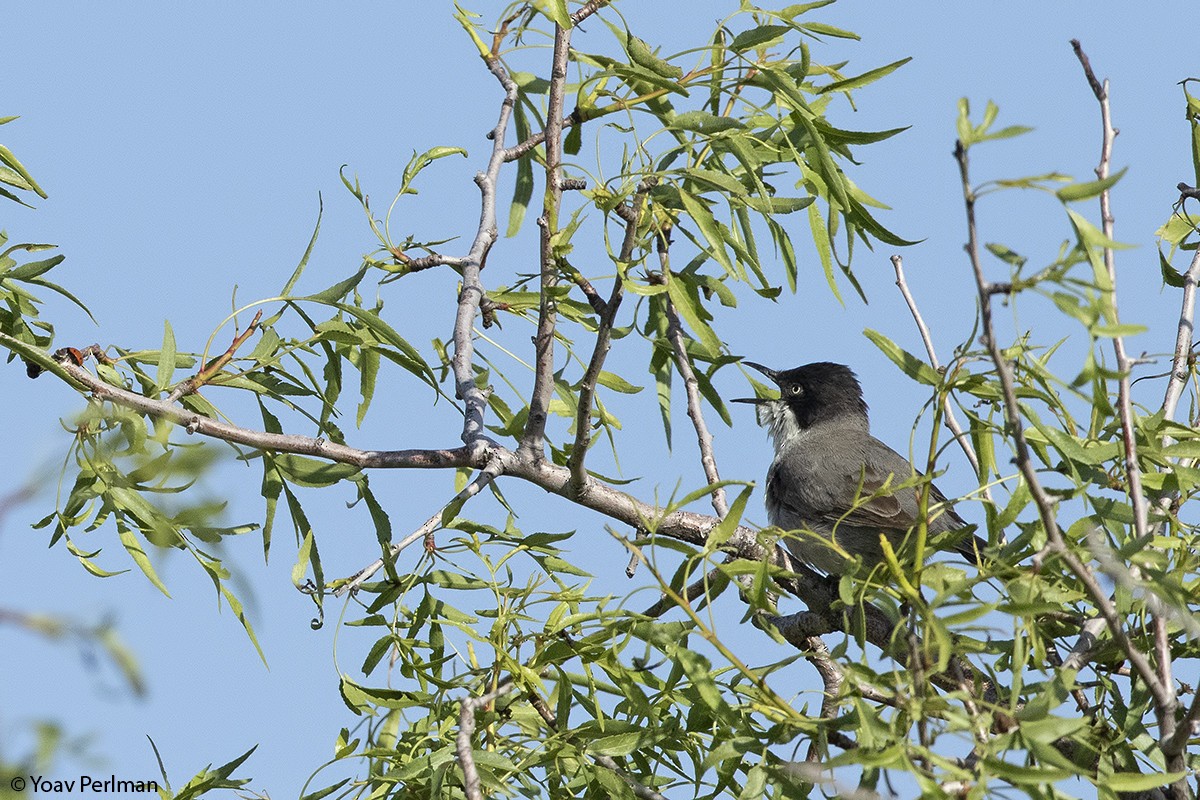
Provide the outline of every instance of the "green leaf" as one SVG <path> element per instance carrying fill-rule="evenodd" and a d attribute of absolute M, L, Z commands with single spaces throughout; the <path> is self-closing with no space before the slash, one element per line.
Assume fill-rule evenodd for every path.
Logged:
<path fill-rule="evenodd" d="M 324 461 L 291 453 L 281 453 L 274 456 L 275 464 L 288 480 L 301 486 L 316 488 L 331 486 L 340 481 L 354 478 L 362 474 L 359 468 L 353 465 L 335 462 Z"/>
<path fill-rule="evenodd" d="M 1090 199 L 1099 195 L 1113 186 L 1123 177 L 1129 167 L 1126 167 L 1104 179 L 1072 184 L 1056 191 L 1056 195 L 1062 202 L 1070 202 Z"/>
<path fill-rule="evenodd" d="M 907 57 L 886 65 L 876 68 L 855 77 L 839 80 L 818 89 L 819 94 L 851 90 L 865 86 L 889 74 L 910 61 L 912 57 Z"/>
<path fill-rule="evenodd" d="M 811 33 L 821 35 L 825 35 L 833 37 L 854 40 L 860 40 L 860 36 L 852 32 L 823 23 L 812 22 L 800 25 L 801 28 Z"/>
<path fill-rule="evenodd" d="M 668 127 L 676 129 L 696 132 L 708 135 L 715 134 L 734 129 L 745 129 L 745 124 L 738 120 L 727 116 L 720 116 L 701 110 L 694 110 L 673 115 L 670 119 Z"/>
<path fill-rule="evenodd" d="M 410 185 L 424 168 L 430 165 L 433 161 L 453 155 L 468 156 L 468 152 L 460 147 L 438 146 L 419 154 L 414 154 L 403 171 L 401 193 L 415 193 L 415 190 L 411 189 Z"/>
<path fill-rule="evenodd" d="M 532 4 L 536 9 L 557 25 L 563 28 L 571 28 L 572 25 L 569 12 L 567 8 L 566 0 L 533 0 Z"/>
<path fill-rule="evenodd" d="M 745 511 L 746 505 L 753 490 L 752 486 L 746 485 L 735 499 L 724 519 L 710 532 L 705 542 L 704 551 L 708 553 L 714 552 L 722 546 L 736 530 Z"/>
<path fill-rule="evenodd" d="M 1186 278 L 1176 270 L 1172 266 L 1162 252 L 1161 247 L 1158 250 L 1161 274 L 1164 284 L 1177 288 L 1181 288 L 1186 285 Z"/>
<path fill-rule="evenodd" d="M 688 213 L 695 223 L 709 246 L 709 252 L 728 273 L 734 274 L 734 270 L 725 246 L 725 240 L 721 233 L 720 227 L 712 214 L 703 202 L 689 192 L 680 191 L 680 198 Z"/>
<path fill-rule="evenodd" d="M 762 25 L 742 32 L 735 36 L 728 48 L 736 52 L 741 52 L 762 46 L 780 39 L 788 32 L 794 29 L 790 26 L 784 25 Z"/>
<path fill-rule="evenodd" d="M 864 335 L 873 343 L 908 376 L 926 385 L 935 387 L 939 385 L 941 380 L 937 372 L 927 363 L 901 348 L 881 333 L 870 329 L 864 329 Z"/>
<path fill-rule="evenodd" d="M 44 199 L 48 196 L 37 183 L 21 163 L 6 146 L 0 145 L 0 164 L 3 164 L 18 174 L 22 180 L 26 182 L 31 189 Z"/>
<path fill-rule="evenodd" d="M 52 269 L 64 260 L 67 256 L 60 254 L 47 259 L 26 263 L 3 273 L 0 277 L 24 281 L 28 281 Z"/>
<path fill-rule="evenodd" d="M 719 689 L 712 678 L 712 666 L 710 661 L 705 657 L 688 649 L 685 645 L 674 648 L 673 654 L 697 691 L 699 697 L 709 709 L 716 714 L 724 711 L 724 700 Z"/>
<path fill-rule="evenodd" d="M 317 240 L 320 229 L 323 212 L 323 198 L 318 192 L 318 217 L 312 234 L 300 261 L 280 293 L 281 296 L 289 296 L 301 276 L 308 262 Z"/>
<path fill-rule="evenodd" d="M 645 41 L 634 35 L 627 33 L 626 46 L 627 52 L 634 63 L 666 79 L 677 80 L 683 76 L 683 72 L 681 68 L 658 57 Z"/>
<path fill-rule="evenodd" d="M 599 374 L 597 378 L 598 383 L 603 386 L 612 390 L 625 394 L 635 394 L 642 391 L 644 387 L 634 385 L 618 375 L 602 370 Z"/>
<path fill-rule="evenodd" d="M 237 619 L 241 624 L 263 663 L 269 670 L 269 665 L 251 624 L 247 617 L 240 601 L 228 588 L 224 582 L 218 582 L 220 591 Z"/>
<path fill-rule="evenodd" d="M 1167 786 L 1186 776 L 1187 772 L 1165 773 L 1160 774 L 1148 773 L 1121 772 L 1105 775 L 1103 779 L 1103 785 L 1108 789 L 1114 792 L 1147 792 L 1154 789 Z"/>
<path fill-rule="evenodd" d="M 520 230 L 532 197 L 534 187 L 533 166 L 534 153 L 532 151 L 517 160 L 515 181 L 506 236 L 513 237 Z M 529 123 L 523 104 L 518 103 L 514 109 L 514 121 L 518 141 L 524 141 L 530 137 Z"/>
<path fill-rule="evenodd" d="M 155 388 L 155 393 L 163 391 L 170 385 L 174 370 L 176 354 L 176 342 L 172 327 L 169 320 L 164 320 L 164 337 L 156 375 Z"/>
<path fill-rule="evenodd" d="M 640 749 L 653 745 L 660 737 L 652 730 L 641 728 L 621 733 L 599 737 L 587 743 L 586 749 L 588 753 L 610 756 L 626 756 Z"/>
<path fill-rule="evenodd" d="M 152 565 L 140 542 L 132 530 L 118 519 L 117 524 L 118 535 L 123 545 L 148 580 L 166 596 L 171 597 L 169 592 L 157 574 Z"/>
<path fill-rule="evenodd" d="M 703 318 L 704 313 L 698 302 L 691 293 L 686 290 L 683 279 L 677 276 L 672 276 L 667 282 L 667 288 L 672 305 L 694 334 L 714 355 L 721 351 L 721 344 L 715 333 Z"/>

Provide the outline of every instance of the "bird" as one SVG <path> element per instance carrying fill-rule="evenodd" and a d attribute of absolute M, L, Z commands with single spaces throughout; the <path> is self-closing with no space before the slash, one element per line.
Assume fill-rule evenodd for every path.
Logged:
<path fill-rule="evenodd" d="M 758 425 L 766 428 L 774 446 L 774 458 L 768 471 L 765 500 L 769 524 L 792 533 L 785 540 L 793 554 L 810 567 L 834 576 L 848 572 L 856 556 L 868 571 L 884 561 L 881 534 L 892 545 L 902 564 L 912 557 L 908 533 L 918 524 L 923 483 L 908 483 L 916 472 L 909 461 L 870 433 L 868 409 L 858 378 L 847 365 L 820 361 L 780 372 L 750 361 L 741 362 L 771 379 L 779 387 L 781 398 L 740 398 L 733 401 L 755 404 Z M 931 546 L 953 549 L 975 564 L 986 542 L 967 533 L 968 523 L 953 510 L 943 493 L 929 483 L 928 534 Z"/>

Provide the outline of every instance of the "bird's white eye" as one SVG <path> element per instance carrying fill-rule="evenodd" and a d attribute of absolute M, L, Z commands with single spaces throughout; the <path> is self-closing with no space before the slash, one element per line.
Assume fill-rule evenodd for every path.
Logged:
<path fill-rule="evenodd" d="M 798 395 L 802 394 L 803 390 L 801 384 L 794 384 L 790 386 L 790 393 L 793 395 Z"/>

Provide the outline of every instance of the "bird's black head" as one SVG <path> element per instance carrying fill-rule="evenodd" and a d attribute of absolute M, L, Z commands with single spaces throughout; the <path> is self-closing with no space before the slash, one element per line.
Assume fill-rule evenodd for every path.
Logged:
<path fill-rule="evenodd" d="M 783 371 L 776 371 L 746 360 L 745 364 L 763 373 L 780 387 L 780 401 L 772 401 L 759 398 L 740 402 L 782 402 L 788 406 L 800 428 L 807 428 L 819 422 L 850 416 L 866 420 L 868 407 L 863 398 L 861 387 L 853 371 L 847 366 L 829 362 L 818 362 Z"/>

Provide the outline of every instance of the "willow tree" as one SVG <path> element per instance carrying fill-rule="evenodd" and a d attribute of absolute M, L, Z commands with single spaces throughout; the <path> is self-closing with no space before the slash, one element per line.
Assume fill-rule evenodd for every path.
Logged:
<path fill-rule="evenodd" d="M 63 256 L 34 260 L 20 244 L 0 254 L 0 344 L 87 401 L 72 429 L 73 469 L 53 510 L 36 525 L 92 571 L 96 538 L 113 537 L 155 586 L 154 552 L 171 547 L 191 554 L 255 637 L 210 543 L 255 529 L 268 549 L 280 518 L 296 529 L 294 583 L 319 605 L 348 603 L 345 624 L 367 640 L 361 674 L 344 674 L 336 688 L 362 724 L 336 732 L 336 762 L 362 762 L 359 778 L 327 785 L 317 768 L 310 796 L 796 796 L 898 785 L 933 795 L 981 796 L 994 790 L 1050 797 L 1053 781 L 1077 775 L 1103 795 L 1164 792 L 1187 798 L 1191 738 L 1200 714 L 1173 668 L 1194 654 L 1195 532 L 1182 513 L 1197 491 L 1200 435 L 1176 413 L 1194 369 L 1190 334 L 1200 258 L 1181 275 L 1170 264 L 1179 251 L 1195 249 L 1196 224 L 1182 201 L 1161 231 L 1163 279 L 1183 289 L 1183 311 L 1161 402 L 1137 402 L 1123 337 L 1137 329 L 1119 318 L 1109 189 L 1112 128 L 1106 89 L 1080 56 L 1101 111 L 1097 178 L 1077 182 L 1058 174 L 974 183 L 969 160 L 980 144 L 1024 133 L 960 108 L 957 155 L 967 216 L 965 270 L 978 285 L 975 333 L 946 361 L 902 351 L 885 332 L 869 335 L 908 377 L 928 387 L 933 421 L 926 459 L 885 489 L 923 496 L 948 447 L 961 448 L 975 468 L 987 548 L 975 565 L 893 559 L 831 579 L 790 558 L 778 531 L 742 524 L 755 484 L 721 479 L 708 421 L 731 422 L 713 376 L 738 365 L 721 334 L 753 305 L 794 291 L 803 272 L 822 274 L 831 293 L 863 293 L 850 264 L 867 249 L 909 245 L 874 217 L 880 204 L 851 180 L 855 150 L 901 132 L 847 130 L 832 121 L 854 93 L 904 62 L 847 70 L 844 52 L 854 35 L 815 17 L 832 0 L 771 10 L 743 3 L 704 40 L 673 54 L 628 27 L 613 3 L 545 0 L 515 4 L 486 24 L 462 8 L 454 12 L 495 84 L 495 119 L 484 154 L 436 140 L 405 169 L 396 202 L 411 204 L 428 167 L 446 157 L 477 159 L 478 223 L 459 249 L 379 215 L 355 177 L 343 181 L 365 211 L 377 246 L 354 273 L 317 292 L 299 292 L 310 249 L 276 295 L 239 308 L 219 345 L 185 353 L 168 326 L 159 349 L 56 343 L 31 291 L 69 292 L 46 277 Z M 574 530 L 524 530 L 505 487 L 539 486 L 561 520 L 594 511 L 630 555 L 629 572 L 661 598 L 647 608 L 593 590 L 590 577 L 602 570 Z M 1044 189 L 1062 202 L 1069 243 L 1046 258 L 1019 256 L 1020 244 L 982 246 L 974 211 L 990 189 Z M 707 480 L 686 494 L 664 473 L 649 495 L 603 473 L 624 450 L 648 447 L 622 433 L 618 413 L 661 413 L 667 446 L 694 448 Z M 180 476 L 204 469 L 215 447 L 261 467 L 262 523 L 221 528 L 187 498 Z M 349 577 L 326 576 L 299 488 L 350 488 L 376 535 L 321 544 L 379 556 Z M 417 530 L 396 531 L 369 478 L 379 470 L 452 470 L 456 482 Z M 409 275 L 429 269 L 449 299 L 448 340 L 363 298 L 402 295 Z M 1080 324 L 1073 349 L 1002 331 L 991 314 L 995 302 L 1045 302 Z M 354 417 L 402 414 L 408 449 L 385 449 L 342 429 L 345 405 Z M 752 623 L 779 659 L 763 664 L 720 638 L 715 617 Z M 461 417 L 460 442 L 422 442 L 422 419 Z M 18 161 L 4 149 L 6 197 L 40 191 Z M 813 709 L 795 689 L 799 658 L 823 700 Z M 694 431 L 671 437 L 672 404 L 685 404 Z M 223 413 L 241 393 L 259 408 L 259 419 Z M 926 325 L 894 256 L 897 280 L 923 333 Z M 237 762 L 187 791 L 229 784 Z M 420 386 L 449 402 L 418 408 Z M 1194 141 L 1200 143 L 1197 102 L 1187 96 Z M 44 383 L 10 387 L 10 395 L 47 391 Z M 1081 209 L 1098 197 L 1098 224 Z M 912 533 L 923 554 L 925 524 Z"/>

